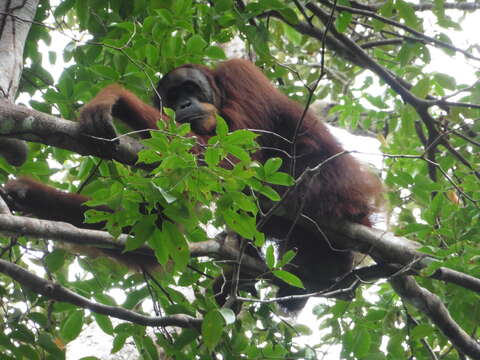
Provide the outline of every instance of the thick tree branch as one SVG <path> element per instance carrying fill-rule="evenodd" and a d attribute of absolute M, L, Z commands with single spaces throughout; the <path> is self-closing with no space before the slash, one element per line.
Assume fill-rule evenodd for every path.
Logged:
<path fill-rule="evenodd" d="M 428 109 L 435 105 L 440 105 L 443 100 L 433 99 L 429 96 L 425 99 L 420 98 L 411 92 L 409 84 L 397 77 L 369 56 L 360 46 L 343 34 L 333 28 L 329 31 L 342 48 L 347 49 L 349 53 L 346 59 L 355 59 L 354 63 L 370 70 L 376 74 L 392 88 L 407 103 L 414 107 L 417 113 L 427 128 L 429 133 L 429 140 L 436 139 L 440 139 L 440 143 L 448 149 L 450 153 L 462 162 L 466 166 L 473 170 L 472 165 L 461 156 L 458 151 L 454 150 L 453 148 L 438 130 L 432 117 L 429 113 Z M 329 14 L 325 13 L 321 8 L 312 3 L 309 3 L 305 6 L 326 25 L 330 18 Z M 280 19 L 288 24 L 288 22 L 279 14 L 271 14 Z M 310 35 L 320 40 L 317 35 L 310 30 Z M 480 172 L 474 171 L 475 175 L 480 178 Z M 295 27 L 298 31 L 303 32 L 297 24 Z M 435 157 L 433 156 L 429 159 L 435 162 Z M 431 148 L 432 154 L 435 148 Z M 331 44 L 327 40 L 327 45 Z M 471 106 L 476 108 L 476 105 Z M 311 29 L 317 29 L 312 27 Z"/>
<path fill-rule="evenodd" d="M 123 234 L 115 238 L 107 232 L 103 231 L 78 228 L 68 223 L 38 219 L 27 217 L 4 214 L 0 214 L 0 233 L 9 236 L 13 235 L 18 236 L 27 236 L 41 239 L 45 239 L 83 246 L 92 246 L 104 249 L 117 250 L 121 254 L 127 241 L 128 235 Z M 224 236 L 220 234 L 217 238 L 201 242 L 189 243 L 189 249 L 192 257 L 211 256 L 227 260 L 236 260 L 238 256 L 238 249 L 233 248 L 227 241 L 224 241 Z M 242 260 L 242 266 L 252 270 L 259 274 L 268 271 L 264 263 L 245 254 Z M 151 248 L 144 246 L 129 253 L 154 258 L 154 254 Z"/>
<path fill-rule="evenodd" d="M 79 127 L 77 123 L 46 114 L 35 110 L 5 102 L 0 101 L 0 136 L 13 137 L 19 139 L 41 143 L 61 148 L 75 152 L 82 155 L 92 155 L 104 158 L 110 159 L 101 148 L 88 138 L 80 134 Z M 144 148 L 141 144 L 134 139 L 127 136 L 123 136 L 119 138 L 120 143 L 113 155 L 113 159 L 125 164 L 132 165 L 136 164 L 138 152 Z"/>
<path fill-rule="evenodd" d="M 364 16 L 376 19 L 386 24 L 388 24 L 401 29 L 410 34 L 429 43 L 435 44 L 435 45 L 461 53 L 467 57 L 476 60 L 480 60 L 479 58 L 464 50 L 454 46 L 442 41 L 438 40 L 412 28 L 396 21 L 377 14 L 373 11 L 372 11 L 345 6 L 337 5 L 335 9 L 342 11 L 350 12 L 350 13 Z M 334 4 L 327 0 L 320 0 L 321 3 L 331 8 Z"/>
<path fill-rule="evenodd" d="M 358 224 L 346 222 L 339 222 L 329 226 L 343 234 L 339 239 L 340 243 L 335 245 L 366 253 L 381 261 L 382 265 L 363 268 L 355 271 L 351 280 L 345 278 L 335 288 L 350 286 L 353 280 L 360 278 L 364 281 L 371 281 L 392 276 L 397 273 L 417 274 L 419 270 L 435 260 L 415 250 L 412 241 L 402 237 L 397 237 L 390 233 L 371 228 Z M 83 246 L 91 246 L 116 250 L 122 253 L 128 236 L 123 234 L 119 238 L 115 238 L 106 232 L 79 228 L 67 223 L 36 219 L 27 217 L 5 214 L 0 214 L 0 233 L 9 236 L 27 236 L 40 239 L 45 239 Z M 213 239 L 189 244 L 189 250 L 192 257 L 210 256 L 224 260 L 237 261 L 239 254 L 239 249 L 231 245 L 227 238 L 228 234 L 222 233 Z M 458 285 L 476 292 L 480 293 L 480 280 L 466 274 L 447 268 L 440 268 L 430 277 Z M 256 277 L 261 276 L 270 280 L 274 279 L 268 273 L 268 269 L 263 262 L 244 253 L 242 257 L 242 270 Z M 145 246 L 128 253 L 140 256 L 145 256 L 155 259 L 152 249 Z M 300 221 L 301 226 L 313 226 L 304 224 Z M 317 231 L 316 227 L 310 231 Z"/>
<path fill-rule="evenodd" d="M 448 109 L 448 104 L 442 103 L 443 99 L 438 100 L 428 95 L 425 100 L 417 97 L 410 91 L 411 85 L 406 82 L 402 79 L 396 76 L 373 59 L 358 45 L 346 36 L 332 28 L 327 36 L 326 44 L 334 51 L 339 52 L 339 54 L 358 66 L 369 69 L 376 74 L 392 88 L 407 103 L 413 106 L 428 130 L 430 139 L 441 138 L 441 144 L 445 146 L 454 156 L 464 163 L 467 167 L 472 168 L 470 164 L 462 159 L 458 152 L 454 151 L 445 139 L 443 139 L 435 124 L 435 122 L 428 111 L 429 107 L 436 105 L 443 106 Z M 293 27 L 299 32 L 313 37 L 322 42 L 323 37 L 323 31 L 315 27 L 305 23 L 291 24 L 279 13 L 271 11 L 270 15 L 279 19 Z M 326 25 L 331 17 L 319 7 L 312 3 L 309 3 L 305 6 Z M 476 171 L 475 176 L 480 176 Z"/>
<path fill-rule="evenodd" d="M 42 142 L 48 145 L 57 146 L 83 154 L 101 155 L 95 145 L 91 145 L 86 139 L 79 135 L 78 127 L 76 123 L 64 120 L 33 110 L 3 102 L 0 107 L 0 134 L 14 136 L 26 140 Z M 352 223 L 334 224 L 330 223 L 325 225 L 333 231 L 342 233 L 347 236 L 338 237 L 339 241 L 335 246 L 353 249 L 370 255 L 381 262 L 402 264 L 409 267 L 414 261 L 416 269 L 426 266 L 424 255 L 414 250 L 414 246 L 406 239 L 394 237 L 393 235 Z M 72 233 L 79 234 L 77 241 L 71 241 L 84 245 L 89 244 L 88 239 L 92 239 L 91 245 L 112 247 L 111 237 L 103 244 L 105 232 L 99 232 L 91 238 L 86 234 L 84 229 L 77 229 L 68 224 L 60 223 L 52 227 L 61 233 L 55 238 L 66 239 L 72 238 L 65 235 Z M 126 164 L 134 164 L 137 158 L 137 152 L 143 148 L 141 144 L 127 137 L 121 137 L 119 149 L 115 154 L 115 159 Z M 29 221 L 37 221 L 41 223 L 32 224 L 31 229 L 38 229 L 38 226 L 45 227 L 46 231 L 30 232 L 29 236 L 39 236 L 47 233 L 50 239 L 56 237 L 51 232 L 52 226 L 35 219 L 25 218 Z M 218 252 L 220 247 L 218 243 L 195 245 L 204 249 L 197 252 L 202 256 L 208 246 L 214 247 L 212 253 Z M 318 231 L 318 224 L 302 218 L 301 225 L 309 227 L 314 231 Z M 238 254 L 234 248 L 228 255 L 228 250 L 222 249 L 227 252 L 220 256 L 229 256 L 233 261 Z M 279 216 L 288 216 L 288 214 L 275 214 Z M 192 248 L 191 251 L 193 255 L 196 250 Z M 6 231 L 8 227 L 1 226 Z M 118 246 L 119 242 L 112 242 Z M 254 267 L 259 265 L 258 261 Z M 14 232 L 18 233 L 18 228 Z M 473 283 L 476 284 L 476 278 Z M 466 287 L 472 288 L 472 285 Z"/>
<path fill-rule="evenodd" d="M 442 268 L 437 269 L 431 277 L 435 279 L 456 284 L 457 285 L 476 292 L 480 294 L 480 279 L 474 277 L 470 275 L 444 267 L 440 267 Z"/>
<path fill-rule="evenodd" d="M 377 264 L 369 266 L 363 267 L 355 270 L 334 287 L 337 288 L 345 288 L 350 286 L 355 280 L 359 279 L 363 282 L 372 282 L 381 279 L 389 278 L 400 274 L 409 275 L 418 275 L 419 272 L 411 268 L 402 265 L 386 264 Z M 430 278 L 443 281 L 447 283 L 451 283 L 478 293 L 480 294 L 480 279 L 474 277 L 470 275 L 449 268 L 441 267 L 436 270 L 433 274 L 429 276 Z"/>
<path fill-rule="evenodd" d="M 432 293 L 426 289 L 419 286 L 411 276 L 403 277 L 399 276 L 389 280 L 394 289 L 401 297 L 427 316 L 445 335 L 459 351 L 475 359 L 480 359 L 480 345 L 476 340 L 472 338 L 453 320 L 445 306 L 437 295 Z"/>
<path fill-rule="evenodd" d="M 360 45 L 362 49 L 367 49 L 381 46 L 396 45 L 401 45 L 406 41 L 402 38 L 393 38 L 391 39 L 386 39 L 368 42 Z"/>
<path fill-rule="evenodd" d="M 480 3 L 476 2 L 451 2 L 449 3 L 443 3 L 441 6 L 445 9 L 451 9 L 467 11 L 473 11 L 479 9 L 480 9 Z M 434 9 L 435 8 L 435 4 L 431 3 L 415 4 L 409 3 L 409 7 L 410 5 L 414 10 L 419 11 L 429 11 Z"/>
<path fill-rule="evenodd" d="M 29 30 L 35 15 L 38 4 L 38 0 L 23 1 L 21 0 L 14 0 L 12 1 L 3 1 L 0 5 L 0 99 L 13 103 L 17 95 L 18 90 L 23 68 L 23 51 Z M 8 163 L 14 166 L 19 166 L 23 164 L 27 158 L 28 152 L 28 148 L 25 142 L 14 139 L 0 138 L 0 156 L 4 157 Z M 19 16 L 26 19 L 26 21 L 18 21 L 15 16 Z"/>
<path fill-rule="evenodd" d="M 324 38 L 324 31 L 305 22 L 300 22 L 293 24 L 283 17 L 279 12 L 275 11 L 270 11 L 259 16 L 260 18 L 270 16 L 279 19 L 299 32 L 299 33 L 310 36 L 320 41 Z M 330 49 L 346 59 L 359 66 L 364 67 L 362 63 L 357 60 L 352 52 L 344 45 L 333 36 L 331 34 L 327 33 L 325 37 L 325 43 Z"/>
<path fill-rule="evenodd" d="M 472 11 L 480 9 L 480 3 L 474 2 L 445 2 L 440 5 L 445 9 L 451 9 L 467 11 Z M 375 4 L 364 4 L 357 1 L 351 0 L 350 4 L 353 8 L 366 10 L 373 11 L 378 11 L 384 4 L 384 2 L 378 2 Z M 419 4 L 409 3 L 407 4 L 416 11 L 429 11 L 437 8 L 437 5 L 433 2 L 428 3 L 423 3 Z"/>
<path fill-rule="evenodd" d="M 429 104 L 424 100 L 419 98 L 413 94 L 402 84 L 398 81 L 392 73 L 371 58 L 360 46 L 343 34 L 339 33 L 333 27 L 331 31 L 335 38 L 345 47 L 349 49 L 353 57 L 357 58 L 362 65 L 375 73 L 379 76 L 396 92 L 401 96 L 404 101 L 415 107 L 425 107 Z M 323 22 L 326 24 L 330 16 L 320 8 L 314 4 L 310 3 L 305 6 Z"/>
<path fill-rule="evenodd" d="M 197 319 L 187 315 L 175 315 L 160 317 L 150 317 L 119 307 L 100 304 L 92 301 L 56 283 L 41 278 L 29 272 L 23 268 L 17 265 L 4 260 L 0 259 L 0 271 L 34 292 L 45 296 L 56 301 L 67 302 L 83 308 L 88 309 L 96 313 L 107 315 L 134 323 L 146 326 L 174 326 L 186 328 L 191 327 L 198 328 L 201 323 L 202 319 Z"/>
<path fill-rule="evenodd" d="M 0 4 L 0 98 L 6 98 L 12 103 L 17 95 L 18 89 L 23 68 L 23 51 L 28 34 L 38 6 L 38 0 L 31 0 L 27 2 L 20 0 L 4 1 Z M 17 21 L 16 16 L 26 19 L 26 21 Z"/>
<path fill-rule="evenodd" d="M 371 58 L 361 47 L 344 35 L 339 33 L 332 27 L 326 37 L 326 44 L 330 49 L 359 67 L 368 69 L 375 73 L 393 89 L 405 102 L 410 104 L 417 109 L 420 108 L 426 108 L 432 104 L 426 100 L 419 98 L 409 91 L 410 85 L 398 78 L 388 70 Z M 316 27 L 311 26 L 305 23 L 300 22 L 296 24 L 290 24 L 279 12 L 269 12 L 268 15 L 279 19 L 292 27 L 301 33 L 315 38 L 322 42 L 324 32 Z M 305 6 L 314 13 L 325 25 L 328 21 L 329 17 L 324 11 L 310 2 Z"/>

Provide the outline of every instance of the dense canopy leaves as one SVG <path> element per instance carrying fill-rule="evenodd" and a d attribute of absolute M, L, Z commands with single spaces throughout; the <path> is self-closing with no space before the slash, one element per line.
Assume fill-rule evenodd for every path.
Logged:
<path fill-rule="evenodd" d="M 107 84 L 120 83 L 148 102 L 159 76 L 184 63 L 215 65 L 240 42 L 242 56 L 251 58 L 283 92 L 334 124 L 366 137 L 360 143 L 379 141 L 382 153 L 372 155 L 387 188 L 385 212 L 379 218 L 379 226 L 421 244 L 420 251 L 436 259 L 413 278 L 432 295 L 436 294 L 465 333 L 445 330 L 443 313 L 436 308 L 408 303 L 415 297 L 390 280 L 391 270 L 357 285 L 353 301 L 314 298 L 299 320 L 282 316 L 275 302 L 245 302 L 239 316 L 228 308 L 219 309 L 213 298 L 212 279 L 222 273 L 223 253 L 194 251 L 224 228 L 263 246 L 265 239 L 255 224 L 259 212 L 253 190 L 276 202 L 281 198 L 271 185 L 293 185 L 291 177 L 278 171 L 278 160 L 252 166 L 251 156 L 257 147 L 254 133 L 243 130 L 231 133 L 221 120 L 204 154 L 204 166 L 200 166 L 191 150 L 195 143 L 186 125 L 165 124 L 142 143 L 148 148 L 140 153 L 141 167 L 74 153 L 70 147 L 52 147 L 47 137 L 30 137 L 28 162 L 17 169 L 0 158 L 0 179 L 3 184 L 9 177 L 27 175 L 62 189 L 92 196 L 91 205 L 106 204 L 120 212 L 110 214 L 89 210 L 88 221 L 107 220 L 106 231 L 118 238 L 123 228 L 131 226 L 136 236 L 124 237 L 126 251 L 151 246 L 162 270 L 135 273 L 105 257 L 77 255 L 77 250 L 58 246 L 63 236 L 33 236 L 26 227 L 10 232 L 0 218 L 1 243 L 0 296 L 3 318 L 0 322 L 0 353 L 7 359 L 64 359 L 66 344 L 80 336 L 89 323 L 95 322 L 107 338 L 113 337 L 112 352 L 118 352 L 131 339 L 142 357 L 155 359 L 164 354 L 176 359 L 408 359 L 439 359 L 480 358 L 478 347 L 468 341 L 478 338 L 480 316 L 479 287 L 438 280 L 440 266 L 480 278 L 479 217 L 480 46 L 470 42 L 480 7 L 477 3 L 461 2 L 388 0 L 384 2 L 329 1 L 137 0 L 40 0 L 24 51 L 24 66 L 17 101 L 42 112 L 74 121 L 80 108 Z M 5 271 L 12 262 L 91 301 L 107 306 L 98 310 L 79 300 L 62 302 L 39 279 L 22 277 Z M 272 246 L 265 243 L 265 270 L 293 285 L 302 287 L 300 279 L 280 268 L 292 258 L 293 253 L 276 260 Z M 273 298 L 276 290 L 265 280 L 256 285 L 261 299 Z M 154 212 L 160 205 L 170 220 L 157 227 Z M 239 160 L 232 169 L 224 169 L 220 163 L 229 153 Z M 143 317 L 129 317 L 133 311 L 160 320 L 153 329 Z M 414 263 L 394 270 L 405 274 L 416 267 Z M 361 150 L 350 136 L 346 147 Z M 118 306 L 131 312 L 119 313 L 108 306 Z M 0 126 L 3 136 L 11 130 Z M 25 139 L 23 133 L 9 135 Z M 118 323 L 113 317 L 131 321 Z"/>

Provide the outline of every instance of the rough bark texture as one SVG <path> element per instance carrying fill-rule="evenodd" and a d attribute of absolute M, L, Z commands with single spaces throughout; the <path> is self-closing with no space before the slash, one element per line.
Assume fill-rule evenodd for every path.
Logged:
<path fill-rule="evenodd" d="M 0 98 L 13 103 L 17 95 L 21 76 L 23 69 L 23 52 L 26 39 L 36 12 L 39 0 L 5 0 L 0 3 Z M 14 139 L 0 138 L 0 155 L 4 157 L 11 165 L 19 166 L 25 162 L 28 154 L 28 148 L 25 142 Z"/>
<path fill-rule="evenodd" d="M 31 26 L 31 22 L 35 16 L 38 0 L 30 0 L 26 1 L 20 0 L 5 0 L 0 3 L 0 62 L 1 66 L 0 77 L 0 86 L 1 96 L 13 102 L 17 93 L 20 80 L 23 68 L 23 51 L 26 39 Z"/>

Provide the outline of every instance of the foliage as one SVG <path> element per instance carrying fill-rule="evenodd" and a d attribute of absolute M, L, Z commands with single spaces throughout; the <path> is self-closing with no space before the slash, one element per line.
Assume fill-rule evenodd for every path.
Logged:
<path fill-rule="evenodd" d="M 268 359 L 272 358 L 315 359 L 332 349 L 344 359 L 430 359 L 429 347 L 446 359 L 458 359 L 445 336 L 418 311 L 401 301 L 387 282 L 365 284 L 357 290 L 354 301 L 325 300 L 315 307 L 308 327 L 280 317 L 275 303 L 246 303 L 238 316 L 214 304 L 211 281 L 221 273 L 219 264 L 208 259 L 190 257 L 187 244 L 209 239 L 208 231 L 228 228 L 262 246 L 265 239 L 255 226 L 258 209 L 256 198 L 243 190 L 248 187 L 275 201 L 280 197 L 271 185 L 290 185 L 292 180 L 278 172 L 277 159 L 262 165 L 252 161 L 256 134 L 242 130 L 230 133 L 220 119 L 216 135 L 204 146 L 203 159 L 195 155 L 196 139 L 186 136 L 189 127 L 164 124 L 145 143 L 149 148 L 140 154 L 140 161 L 153 167 L 147 178 L 143 170 L 89 156 L 81 157 L 66 150 L 30 143 L 29 161 L 17 169 L 0 160 L 1 181 L 11 175 L 29 175 L 63 190 L 78 191 L 95 198 L 89 204 L 105 204 L 122 211 L 112 214 L 89 210 L 88 221 L 107 220 L 106 230 L 117 236 L 127 226 L 136 234 L 127 240 L 127 251 L 149 244 L 163 268 L 150 279 L 108 259 L 72 255 L 70 251 L 22 237 L 0 239 L 2 257 L 42 274 L 77 293 L 101 303 L 159 315 L 186 314 L 205 318 L 200 329 L 156 329 L 153 338 L 144 326 L 128 323 L 113 325 L 109 317 L 55 301 L 25 289 L 8 277 L 0 276 L 0 293 L 4 319 L 0 324 L 0 352 L 7 358 L 26 359 L 63 358 L 65 345 L 79 336 L 85 325 L 95 321 L 107 336 L 113 336 L 112 352 L 118 352 L 130 338 L 144 358 L 158 359 L 158 346 L 174 359 Z M 305 3 L 271 0 L 247 1 L 245 7 L 234 6 L 235 1 L 64 0 L 52 9 L 48 0 L 42 0 L 26 45 L 21 92 L 35 97 L 28 102 L 32 108 L 74 120 L 80 107 L 111 82 L 120 83 L 147 101 L 159 75 L 187 62 L 213 65 L 226 58 L 222 46 L 238 36 L 270 79 L 290 97 L 306 104 L 311 88 L 320 75 L 321 41 L 297 27 L 304 19 Z M 375 74 L 340 50 L 328 48 L 324 56 L 326 74 L 313 93 L 314 99 L 332 102 L 338 124 L 355 132 L 376 136 L 386 156 L 382 173 L 388 188 L 386 218 L 391 229 L 422 244 L 422 250 L 440 259 L 442 265 L 480 278 L 478 235 L 480 235 L 478 201 L 479 174 L 478 138 L 480 111 L 478 107 L 444 105 L 430 109 L 439 138 L 420 117 L 418 111 Z M 447 74 L 429 66 L 437 57 L 451 57 L 459 53 L 449 36 L 460 30 L 463 12 L 449 12 L 443 0 L 434 1 L 430 11 L 422 12 L 409 1 L 387 0 L 375 13 L 400 23 L 421 34 L 431 32 L 426 21 L 435 21 L 435 43 L 379 19 L 337 10 L 333 29 L 359 43 L 377 63 L 412 86 L 410 91 L 422 100 L 432 96 L 462 103 L 480 103 L 479 71 L 471 74 L 470 83 L 456 82 L 456 68 Z M 416 277 L 422 286 L 440 296 L 452 315 L 467 333 L 477 338 L 480 317 L 479 294 L 425 277 Z M 58 37 L 71 39 L 60 54 L 40 52 L 38 43 L 52 44 Z M 267 249 L 266 262 L 276 275 L 302 286 L 279 269 L 289 258 L 276 263 L 272 251 Z M 58 55 L 68 64 L 57 80 L 49 68 L 59 62 Z M 158 228 L 156 210 L 161 209 L 173 222 L 166 221 Z M 274 296 L 270 286 L 260 284 L 262 297 Z M 301 337 L 314 331 L 316 340 L 306 345 Z M 380 46 L 371 46 L 376 40 L 399 40 Z M 478 60 L 459 57 L 459 62 L 478 64 Z M 478 54 L 478 44 L 464 50 Z M 121 289 L 123 297 L 113 296 L 113 289 Z M 57 26 L 54 32 L 40 23 Z M 310 18 L 314 26 L 321 26 L 318 19 Z M 231 167 L 221 166 L 233 159 Z M 434 53 L 434 44 L 443 51 Z M 348 7 L 349 1 L 338 1 Z"/>

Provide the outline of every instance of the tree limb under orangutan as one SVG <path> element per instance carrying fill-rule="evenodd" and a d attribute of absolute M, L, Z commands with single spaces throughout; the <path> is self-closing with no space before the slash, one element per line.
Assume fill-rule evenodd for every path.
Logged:
<path fill-rule="evenodd" d="M 154 107 L 146 104 L 130 92 L 118 85 L 111 85 L 102 90 L 95 98 L 82 109 L 80 116 L 81 129 L 86 134 L 101 138 L 112 139 L 118 136 L 111 117 L 118 118 L 133 129 L 156 129 L 156 121 L 165 116 L 160 111 L 161 106 L 173 108 L 177 122 L 190 124 L 193 132 L 204 139 L 214 135 L 216 127 L 216 113 L 223 117 L 232 131 L 239 129 L 263 129 L 262 135 L 258 138 L 261 148 L 255 155 L 256 160 L 263 162 L 273 157 L 280 157 L 283 161 L 281 171 L 289 172 L 293 169 L 293 176 L 298 177 L 305 169 L 313 167 L 344 150 L 325 125 L 310 112 L 302 118 L 304 108 L 291 100 L 275 88 L 256 66 L 247 61 L 236 59 L 221 63 L 214 70 L 198 65 L 184 65 L 169 72 L 159 81 Z M 298 186 L 288 202 L 289 209 L 299 209 L 302 202 L 302 213 L 313 219 L 340 218 L 370 226 L 370 217 L 374 211 L 383 190 L 379 180 L 369 172 L 350 154 L 343 154 L 325 163 L 318 175 L 306 186 Z M 268 238 L 274 239 L 279 245 L 279 256 L 291 249 L 298 251 L 286 270 L 300 276 L 305 286 L 305 290 L 295 288 L 283 283 L 279 285 L 278 297 L 321 290 L 331 286 L 337 280 L 353 269 L 353 255 L 351 251 L 334 248 L 335 238 L 330 237 L 328 241 L 318 232 L 312 232 L 280 218 L 271 217 L 262 229 Z M 83 213 L 88 207 L 82 204 L 89 198 L 79 195 L 62 192 L 31 180 L 17 179 L 6 184 L 5 188 L 20 210 L 41 218 L 69 222 L 79 226 L 98 228 L 101 224 L 83 224 Z M 284 301 L 281 305 L 292 311 L 300 310 L 304 306 L 306 299 Z M 292 141 L 293 134 L 297 134 L 295 141 L 295 163 L 292 167 Z M 281 194 L 286 188 L 278 187 Z"/>

